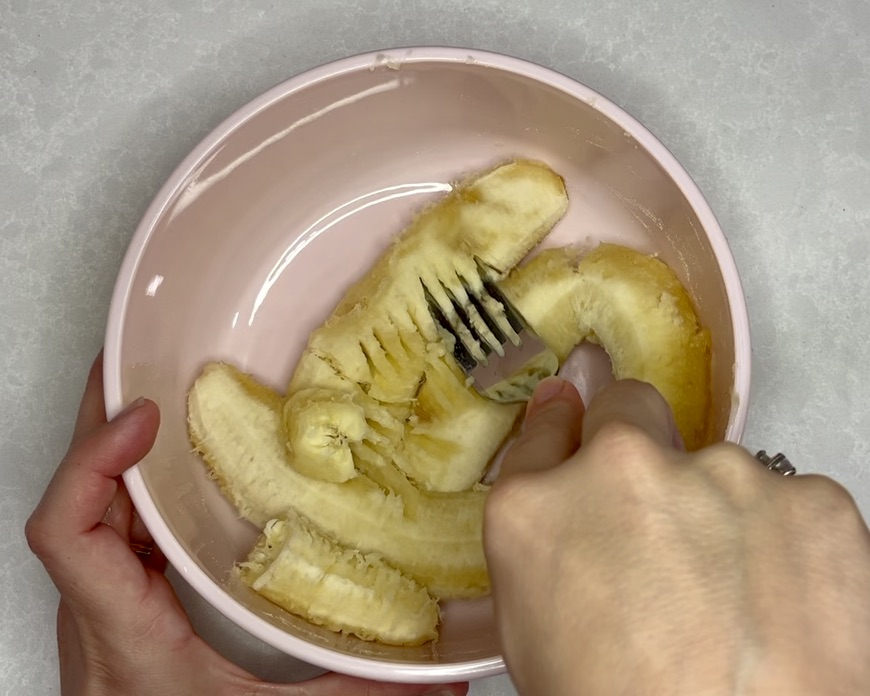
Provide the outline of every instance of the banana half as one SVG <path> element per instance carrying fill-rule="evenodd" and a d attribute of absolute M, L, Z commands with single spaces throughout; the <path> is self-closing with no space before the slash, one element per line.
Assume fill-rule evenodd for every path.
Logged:
<path fill-rule="evenodd" d="M 709 444 L 714 436 L 710 431 L 711 373 L 711 341 L 709 331 L 701 325 L 690 297 L 673 271 L 660 260 L 619 245 L 602 244 L 582 257 L 571 248 L 546 250 L 509 276 L 501 287 L 538 334 L 563 361 L 580 342 L 589 341 L 602 345 L 610 357 L 615 378 L 645 381 L 656 387 L 670 404 L 687 450 L 692 451 Z"/>
<path fill-rule="evenodd" d="M 426 293 L 449 313 L 456 313 L 454 301 L 476 313 L 467 293 L 482 292 L 484 279 L 502 279 L 550 230 L 568 208 L 563 179 L 542 163 L 518 161 L 505 164 L 457 186 L 451 193 L 420 214 L 360 281 L 352 286 L 330 318 L 312 334 L 289 385 L 284 420 L 291 465 L 311 477 L 344 482 L 359 472 L 352 452 L 354 443 L 367 440 L 385 463 L 397 466 L 423 489 L 454 493 L 468 488 L 481 479 L 485 467 L 512 428 L 521 408 L 491 403 L 465 387 L 465 376 L 447 353 L 430 313 Z M 459 420 L 467 425 L 456 429 Z"/>
<path fill-rule="evenodd" d="M 398 645 L 418 645 L 436 638 L 439 615 L 438 604 L 424 588 L 389 565 L 378 554 L 365 554 L 343 547 L 302 517 L 291 512 L 285 519 L 269 521 L 247 561 L 239 565 L 239 573 L 245 583 L 268 599 L 294 613 L 306 616 L 310 621 L 336 631 L 355 635 L 363 639 Z"/>

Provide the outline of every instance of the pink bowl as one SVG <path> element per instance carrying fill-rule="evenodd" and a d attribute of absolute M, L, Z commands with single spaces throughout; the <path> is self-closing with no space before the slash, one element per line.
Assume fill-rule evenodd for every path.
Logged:
<path fill-rule="evenodd" d="M 745 424 L 750 375 L 749 329 L 740 280 L 722 232 L 699 190 L 673 156 L 635 119 L 584 85 L 539 66 L 491 53 L 445 48 L 413 48 L 354 57 L 320 67 L 281 84 L 239 110 L 207 137 L 182 163 L 156 197 L 134 235 L 117 279 L 106 333 L 105 390 L 110 416 L 141 394 L 155 400 L 162 410 L 163 424 L 152 453 L 124 477 L 136 507 L 167 558 L 203 597 L 238 625 L 282 651 L 328 669 L 384 680 L 432 682 L 489 676 L 504 670 L 488 600 L 447 604 L 440 642 L 420 648 L 391 648 L 339 636 L 286 613 L 232 580 L 230 568 L 250 550 L 258 531 L 237 517 L 192 451 L 186 435 L 185 394 L 206 360 L 229 360 L 283 390 L 310 331 L 326 317 L 351 281 L 361 275 L 412 214 L 462 175 L 516 155 L 544 160 L 565 177 L 571 200 L 570 212 L 545 243 L 550 245 L 614 240 L 661 256 L 689 288 L 714 339 L 713 368 L 714 419 L 720 437 L 738 442 Z"/>

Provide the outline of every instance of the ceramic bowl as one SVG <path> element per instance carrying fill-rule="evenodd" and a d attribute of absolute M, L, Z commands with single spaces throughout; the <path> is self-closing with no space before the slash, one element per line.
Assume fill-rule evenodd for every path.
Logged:
<path fill-rule="evenodd" d="M 328 315 L 350 283 L 362 274 L 419 207 L 446 191 L 461 176 L 515 156 L 544 160 L 566 178 L 571 208 L 545 244 L 620 242 L 658 255 L 676 270 L 713 335 L 713 418 L 720 438 L 739 441 L 746 419 L 750 368 L 749 335 L 744 299 L 734 262 L 713 213 L 686 171 L 648 130 L 610 101 L 572 79 L 521 60 L 473 50 L 418 48 L 357 56 L 311 70 L 268 91 L 227 119 L 184 160 L 153 201 L 133 238 L 119 274 L 110 309 L 105 349 L 105 390 L 109 415 L 143 394 L 161 407 L 162 425 L 152 453 L 124 477 L 132 499 L 160 548 L 196 591 L 239 626 L 286 653 L 328 669 L 384 680 L 436 682 L 489 676 L 504 670 L 488 600 L 446 604 L 440 641 L 420 648 L 388 647 L 340 636 L 282 611 L 232 579 L 231 569 L 253 545 L 259 531 L 239 518 L 192 451 L 186 433 L 185 394 L 206 361 L 230 361 L 282 391 L 311 331 Z"/>

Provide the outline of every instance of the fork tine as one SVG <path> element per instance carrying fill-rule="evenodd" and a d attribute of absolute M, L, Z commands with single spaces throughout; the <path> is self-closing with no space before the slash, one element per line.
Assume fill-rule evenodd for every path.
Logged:
<path fill-rule="evenodd" d="M 496 285 L 488 280 L 484 280 L 483 286 L 485 291 L 491 302 L 487 303 L 494 308 L 490 312 L 494 313 L 496 318 L 501 321 L 499 324 L 513 344 L 517 346 L 521 344 L 521 339 L 520 335 L 524 328 L 524 324 L 517 311 Z"/>
<path fill-rule="evenodd" d="M 486 352 L 474 333 L 466 324 L 464 319 L 459 316 L 456 303 L 445 291 L 444 287 L 439 284 L 438 288 L 446 299 L 446 302 L 439 302 L 432 291 L 421 278 L 425 298 L 429 306 L 430 312 L 437 323 L 453 338 L 454 348 L 454 355 L 463 368 L 469 363 L 468 372 L 478 364 L 487 364 Z"/>
<path fill-rule="evenodd" d="M 498 335 L 494 334 L 490 327 L 491 320 L 485 311 L 481 313 L 473 299 L 473 295 L 460 278 L 459 291 L 459 296 L 449 287 L 442 283 L 445 293 L 452 303 L 459 319 L 470 331 L 480 344 L 487 355 L 492 352 L 503 357 L 503 345 L 504 339 L 499 339 Z"/>
<path fill-rule="evenodd" d="M 496 284 L 496 279 L 502 275 L 499 271 L 476 255 L 474 259 L 477 269 L 475 288 L 475 294 L 480 300 L 485 310 L 485 314 L 492 318 L 497 324 L 502 333 L 516 346 L 520 346 L 522 342 L 521 335 L 525 328 L 525 324 L 514 307 L 502 293 Z"/>
<path fill-rule="evenodd" d="M 453 337 L 453 355 L 459 365 L 464 372 L 468 373 L 476 367 L 477 362 L 468 351 L 460 340 L 453 331 L 449 322 L 425 284 L 421 281 L 430 314 L 437 325 L 445 332 Z"/>
<path fill-rule="evenodd" d="M 504 344 L 508 339 L 507 335 L 501 329 L 498 322 L 485 307 L 483 299 L 467 288 L 466 288 L 469 301 L 484 322 L 491 333 L 500 346 Z"/>
<path fill-rule="evenodd" d="M 558 358 L 527 326 L 518 312 L 491 279 L 487 277 L 480 266 L 480 275 L 469 279 L 457 273 L 458 287 L 450 287 L 437 277 L 430 277 L 431 286 L 421 277 L 420 281 L 430 313 L 437 326 L 450 337 L 455 358 L 478 392 L 485 397 L 501 403 L 514 403 L 528 400 L 535 384 L 548 375 L 556 374 L 559 368 Z M 499 357 L 486 358 L 496 351 Z M 507 346 L 507 339 L 516 346 Z"/>

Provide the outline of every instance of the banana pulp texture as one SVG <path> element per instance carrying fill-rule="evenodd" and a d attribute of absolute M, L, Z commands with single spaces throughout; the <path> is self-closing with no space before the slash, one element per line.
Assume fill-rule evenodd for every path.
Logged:
<path fill-rule="evenodd" d="M 484 490 L 473 490 L 446 495 L 417 490 L 398 469 L 377 463 L 370 466 L 378 481 L 363 473 L 346 482 L 330 482 L 302 475 L 289 465 L 281 419 L 282 397 L 227 364 L 210 364 L 195 382 L 188 399 L 190 437 L 224 491 L 241 515 L 262 529 L 269 520 L 287 518 L 289 512 L 302 516 L 341 545 L 367 554 L 377 553 L 440 598 L 479 596 L 489 589 L 481 542 Z M 367 467 L 364 451 L 360 466 Z"/>
<path fill-rule="evenodd" d="M 483 296 L 483 280 L 503 278 L 548 232 L 566 211 L 567 197 L 562 179 L 544 164 L 518 160 L 491 170 L 464 184 L 417 217 L 372 268 L 345 296 L 328 321 L 314 332 L 290 382 L 284 420 L 292 466 L 306 475 L 331 481 L 346 481 L 359 473 L 355 448 L 365 442 L 379 460 L 395 465 L 423 489 L 447 492 L 464 491 L 480 480 L 486 465 L 511 429 L 521 409 L 489 402 L 465 387 L 464 376 L 443 343 L 429 309 L 427 294 L 449 317 L 457 316 L 456 303 L 467 309 L 469 320 L 477 327 L 486 326 L 468 295 Z"/>
<path fill-rule="evenodd" d="M 615 245 L 603 245 L 585 256 L 572 249 L 547 250 L 517 269 L 516 265 L 564 213 L 567 201 L 562 180 L 544 165 L 518 160 L 474 178 L 419 216 L 360 282 L 351 288 L 328 321 L 313 333 L 283 398 L 229 365 L 211 364 L 195 382 L 188 399 L 190 437 L 240 514 L 267 531 L 241 572 L 255 589 L 285 608 L 326 626 L 385 642 L 415 644 L 432 637 L 437 619 L 414 588 L 430 592 L 429 600 L 474 597 L 489 591 L 481 537 L 485 488 L 479 484 L 486 467 L 516 422 L 521 406 L 491 403 L 472 390 L 430 315 L 427 296 L 447 315 L 462 306 L 471 322 L 477 321 L 469 295 L 480 293 L 484 280 L 497 281 L 535 331 L 563 360 L 581 340 L 597 341 L 610 353 L 616 377 L 644 379 L 659 388 L 674 409 L 678 425 L 689 448 L 706 444 L 709 406 L 709 339 L 676 275 L 660 261 Z M 403 620 L 381 600 L 400 593 Z M 326 594 L 319 594 L 297 576 L 322 578 Z"/>
<path fill-rule="evenodd" d="M 674 272 L 660 260 L 619 245 L 602 244 L 581 258 L 577 251 L 569 248 L 546 250 L 507 278 L 501 287 L 541 338 L 564 360 L 577 344 L 587 340 L 600 344 L 610 356 L 615 379 L 630 378 L 649 382 L 661 392 L 672 408 L 677 426 L 689 451 L 698 449 L 710 443 L 714 435 L 710 431 L 710 370 L 711 348 L 709 331 L 700 324 L 691 299 Z"/>
<path fill-rule="evenodd" d="M 388 644 L 415 645 L 437 638 L 438 604 L 423 587 L 389 565 L 378 554 L 365 554 L 343 547 L 304 518 L 292 512 L 283 520 L 270 520 L 247 561 L 239 566 L 241 578 L 255 590 L 278 605 L 333 630 L 352 634 L 364 639 L 376 639 Z"/>

